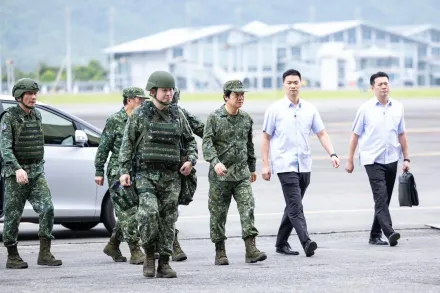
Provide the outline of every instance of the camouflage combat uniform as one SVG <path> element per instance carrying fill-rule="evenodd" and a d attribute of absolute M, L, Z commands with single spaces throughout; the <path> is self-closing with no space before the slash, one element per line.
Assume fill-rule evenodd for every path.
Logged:
<path fill-rule="evenodd" d="M 246 248 L 245 262 L 254 262 L 266 259 L 266 255 L 255 247 L 255 237 L 259 234 L 254 225 L 254 199 L 251 186 L 251 172 L 255 172 L 256 166 L 256 158 L 254 152 L 253 135 L 252 131 L 253 121 L 247 113 L 241 110 L 235 115 L 230 115 L 224 105 L 208 116 L 204 131 L 203 146 L 204 159 L 210 163 L 208 178 L 210 183 L 208 206 L 210 213 L 210 231 L 211 241 L 216 245 L 216 258 L 215 265 L 228 264 L 225 249 L 225 224 L 232 196 L 236 201 L 241 222 L 242 234 Z M 245 92 L 240 81 L 230 81 L 224 85 L 225 96 L 227 92 Z M 226 176 L 218 176 L 214 168 L 219 162 L 227 168 Z"/>
<path fill-rule="evenodd" d="M 125 129 L 119 156 L 120 170 L 121 175 L 129 174 L 132 163 L 133 146 L 140 136 L 144 135 L 135 154 L 136 161 L 135 178 L 131 178 L 134 183 L 135 189 L 139 197 L 139 206 L 137 216 L 142 244 L 146 252 L 146 258 L 143 271 L 145 277 L 176 277 L 177 275 L 169 265 L 169 259 L 173 251 L 172 247 L 175 233 L 175 224 L 178 212 L 178 202 L 181 186 L 181 180 L 179 172 L 181 161 L 179 143 L 183 142 L 183 146 L 188 152 L 188 158 L 192 161 L 197 160 L 197 145 L 188 124 L 179 112 L 175 105 L 169 105 L 161 111 L 157 108 L 152 101 L 145 101 L 141 106 L 134 110 L 128 121 Z M 175 88 L 174 78 L 168 73 L 159 71 L 152 74 L 147 84 L 147 90 L 154 88 Z M 160 256 L 156 275 L 154 254 L 156 246 Z"/>
<path fill-rule="evenodd" d="M 1 128 L 0 145 L 2 161 L 2 176 L 5 180 L 5 197 L 3 237 L 3 241 L 8 250 L 8 257 L 6 267 L 14 269 L 27 268 L 28 264 L 22 260 L 18 253 L 17 247 L 18 229 L 26 201 L 30 202 L 34 210 L 39 216 L 39 227 L 40 249 L 37 264 L 42 265 L 57 266 L 62 265 L 62 261 L 54 258 L 50 251 L 54 218 L 54 208 L 49 187 L 44 172 L 44 138 L 41 113 L 37 110 L 23 103 L 23 95 L 28 92 L 39 92 L 39 86 L 35 81 L 25 78 L 17 81 L 12 91 L 13 95 L 19 103 L 16 107 L 10 108 L 4 114 L 0 122 Z M 18 184 L 15 171 L 22 169 L 27 173 L 28 183 L 24 184 Z M 21 105 L 30 110 L 29 114 L 20 107 Z"/>
<path fill-rule="evenodd" d="M 177 105 L 180 99 L 180 90 L 177 88 L 175 88 L 175 92 L 173 98 L 172 104 L 175 104 L 182 112 L 185 116 L 192 131 L 195 134 L 201 138 L 203 138 L 204 124 L 200 119 L 183 108 Z M 179 230 L 175 228 L 175 236 L 173 244 L 173 250 L 172 261 L 183 261 L 187 259 L 187 255 L 185 253 L 182 249 L 178 240 L 178 236 Z"/>
<path fill-rule="evenodd" d="M 116 203 L 114 199 L 117 195 L 111 187 L 118 181 L 120 176 L 118 158 L 126 123 L 129 116 L 123 106 L 119 111 L 108 118 L 100 140 L 100 142 L 95 159 L 95 176 L 104 176 L 104 167 L 110 151 L 111 153 L 106 172 L 111 199 L 118 219 L 110 239 L 104 250 L 105 253 L 113 258 L 117 262 L 125 262 L 126 258 L 122 256 L 119 246 L 120 242 L 124 240 L 128 243 L 131 254 L 130 264 L 143 264 L 145 256 L 140 249 L 139 244 L 139 235 L 136 218 L 137 207 L 132 207 L 128 210 L 124 210 Z M 143 89 L 134 87 L 124 89 L 123 94 L 124 98 L 138 97 L 145 98 L 145 94 Z"/>

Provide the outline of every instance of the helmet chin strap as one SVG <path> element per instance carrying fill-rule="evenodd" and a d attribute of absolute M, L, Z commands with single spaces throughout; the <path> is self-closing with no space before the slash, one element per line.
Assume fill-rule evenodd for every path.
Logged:
<path fill-rule="evenodd" d="M 163 102 L 158 100 L 155 93 L 155 95 L 151 95 L 150 93 L 150 97 L 151 96 L 160 104 L 164 106 L 168 106 L 172 103 L 170 102 Z"/>
<path fill-rule="evenodd" d="M 30 110 L 36 109 L 35 108 L 35 106 L 29 106 L 25 104 L 22 100 L 22 98 L 20 98 L 19 97 L 18 102 L 24 106 L 26 108 Z"/>

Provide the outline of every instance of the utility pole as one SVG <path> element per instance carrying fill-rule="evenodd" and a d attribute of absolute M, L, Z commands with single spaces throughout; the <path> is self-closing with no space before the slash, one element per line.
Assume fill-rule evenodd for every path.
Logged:
<path fill-rule="evenodd" d="M 115 89 L 115 68 L 116 64 L 114 58 L 114 54 L 110 52 L 109 57 L 109 67 L 110 71 L 109 76 L 109 82 L 110 90 L 112 93 Z M 113 47 L 114 45 L 114 20 L 115 10 L 113 6 L 110 6 L 109 9 L 109 47 Z"/>
<path fill-rule="evenodd" d="M 67 87 L 66 89 L 69 94 L 72 90 L 72 78 L 71 57 L 71 51 L 70 30 L 70 8 L 66 6 L 66 69 L 67 83 Z"/>

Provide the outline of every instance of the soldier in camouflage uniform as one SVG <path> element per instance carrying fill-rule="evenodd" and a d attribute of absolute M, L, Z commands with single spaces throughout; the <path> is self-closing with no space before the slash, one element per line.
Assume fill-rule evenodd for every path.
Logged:
<path fill-rule="evenodd" d="M 180 99 L 180 92 L 179 88 L 175 88 L 172 104 L 174 104 L 184 113 L 186 118 L 193 133 L 202 138 L 203 138 L 204 123 L 197 117 L 193 115 L 183 108 L 177 105 Z M 173 244 L 173 250 L 172 261 L 183 261 L 187 259 L 187 256 L 182 249 L 178 240 L 178 236 L 179 230 L 175 228 L 175 236 Z"/>
<path fill-rule="evenodd" d="M 12 90 L 12 94 L 18 103 L 17 107 L 9 108 L 0 121 L 1 129 L 0 147 L 2 160 L 2 176 L 5 180 L 5 209 L 3 233 L 3 241 L 8 253 L 6 268 L 15 269 L 23 269 L 28 268 L 28 264 L 22 260 L 17 249 L 18 229 L 25 204 L 28 200 L 39 217 L 39 230 L 40 248 L 37 265 L 58 266 L 62 265 L 62 261 L 54 258 L 50 251 L 54 218 L 54 209 L 51 197 L 51 193 L 44 172 L 44 138 L 41 113 L 35 107 L 39 85 L 33 79 L 25 78 L 17 81 Z"/>
<path fill-rule="evenodd" d="M 258 261 L 264 261 L 267 257 L 265 253 L 258 250 L 255 243 L 255 237 L 259 234 L 254 225 L 254 200 L 251 185 L 256 179 L 256 158 L 254 152 L 253 135 L 252 131 L 253 121 L 247 113 L 240 109 L 243 105 L 245 88 L 240 80 L 232 80 L 224 83 L 224 96 L 225 104 L 208 116 L 204 131 L 204 135 L 202 144 L 204 157 L 210 164 L 208 177 L 210 186 L 208 206 L 210 213 L 210 230 L 211 240 L 215 245 L 216 252 L 215 265 L 229 265 L 225 247 L 225 225 L 232 195 L 236 201 L 241 220 L 242 234 L 246 250 L 245 263 L 254 263 Z"/>
<path fill-rule="evenodd" d="M 101 137 L 95 160 L 95 182 L 102 186 L 104 182 L 104 167 L 110 151 L 112 153 L 107 168 L 107 177 L 111 198 L 118 220 L 108 243 L 104 249 L 104 253 L 112 257 L 115 262 L 124 262 L 128 260 L 123 256 L 119 248 L 120 243 L 124 240 L 128 243 L 131 253 L 130 264 L 143 264 L 145 256 L 140 249 L 139 242 L 139 235 L 136 218 L 137 207 L 132 207 L 127 210 L 124 210 L 113 200 L 117 195 L 111 186 L 120 179 L 118 157 L 126 122 L 134 109 L 140 105 L 146 98 L 144 90 L 140 88 L 130 87 L 123 90 L 123 106 L 119 111 L 108 118 Z"/>
<path fill-rule="evenodd" d="M 146 257 L 143 268 L 144 277 L 173 278 L 177 277 L 176 272 L 169 266 L 169 259 L 172 254 L 175 231 L 175 224 L 178 212 L 178 203 L 181 187 L 180 173 L 188 177 L 197 159 L 197 145 L 187 121 L 176 105 L 172 105 L 173 91 L 175 87 L 175 81 L 172 75 L 163 71 L 156 71 L 150 75 L 146 88 L 154 99 L 145 102 L 133 112 L 129 118 L 125 129 L 119 156 L 120 170 L 120 181 L 122 186 L 131 186 L 133 179 L 135 189 L 139 197 L 139 205 L 137 216 L 141 241 L 146 253 Z M 135 178 L 131 178 L 129 173 L 132 166 L 132 155 L 135 151 Z M 187 152 L 188 160 L 182 163 L 180 143 Z M 160 254 L 156 273 L 156 265 L 154 255 L 157 244 L 157 250 Z M 141 137 L 138 150 L 134 151 L 134 144 Z"/>

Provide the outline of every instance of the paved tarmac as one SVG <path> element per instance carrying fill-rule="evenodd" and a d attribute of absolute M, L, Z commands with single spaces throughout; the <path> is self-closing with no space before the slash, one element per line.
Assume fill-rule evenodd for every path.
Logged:
<path fill-rule="evenodd" d="M 208 164 L 204 162 L 199 138 L 199 161 L 197 168 L 199 185 L 193 204 L 181 208 L 181 215 L 177 223 L 182 241 L 182 245 L 189 256 L 189 261 L 172 264 L 180 276 L 175 280 L 146 280 L 142 277 L 141 266 L 114 263 L 101 252 L 109 236 L 101 224 L 90 232 L 74 233 L 59 226 L 55 227 L 54 253 L 65 261 L 62 268 L 40 268 L 36 266 L 38 225 L 22 224 L 20 238 L 21 256 L 31 264 L 28 270 L 16 272 L 3 269 L 6 256 L 5 248 L 0 250 L 0 290 L 46 292 L 50 288 L 60 292 L 71 292 L 81 290 L 89 292 L 119 292 L 126 288 L 129 292 L 152 291 L 199 292 L 211 291 L 220 292 L 232 291 L 243 292 L 383 292 L 440 292 L 438 275 L 439 261 L 440 231 L 429 228 L 425 225 L 440 223 L 440 199 L 437 185 L 440 162 L 440 101 L 431 99 L 401 100 L 404 105 L 411 158 L 411 170 L 415 176 L 420 198 L 420 207 L 398 207 L 397 181 L 390 207 L 395 229 L 401 231 L 402 237 L 397 248 L 368 246 L 368 231 L 372 223 L 374 202 L 364 169 L 356 164 L 354 174 L 347 174 L 344 169 L 352 121 L 363 100 L 312 101 L 319 110 L 341 161 L 340 169 L 333 169 L 329 158 L 315 136 L 310 138 L 314 162 L 311 183 L 303 202 L 309 230 L 319 247 L 314 257 L 306 259 L 295 234 L 290 237 L 291 248 L 301 251 L 300 256 L 286 257 L 274 253 L 275 236 L 284 207 L 284 200 L 278 180 L 274 175 L 269 183 L 261 179 L 261 162 L 257 164 L 258 179 L 253 185 L 256 207 L 255 214 L 257 227 L 261 236 L 256 242 L 268 255 L 268 259 L 262 263 L 250 265 L 244 263 L 244 246 L 241 237 L 240 223 L 235 203 L 231 203 L 227 226 L 227 244 L 231 265 L 227 267 L 217 267 L 213 265 L 214 249 L 209 239 L 209 213 L 207 207 L 208 182 L 207 178 Z M 120 105 L 64 106 L 60 107 L 102 128 L 108 115 L 118 110 Z M 249 102 L 244 107 L 251 115 L 255 121 L 254 138 L 256 154 L 260 159 L 261 127 L 265 110 L 270 102 Z M 181 103 L 183 107 L 205 120 L 209 113 L 223 104 L 219 103 Z M 123 252 L 129 257 L 128 248 L 123 244 Z"/>

